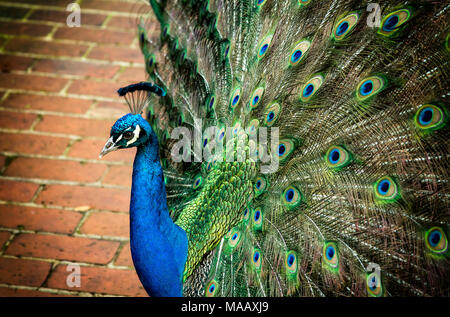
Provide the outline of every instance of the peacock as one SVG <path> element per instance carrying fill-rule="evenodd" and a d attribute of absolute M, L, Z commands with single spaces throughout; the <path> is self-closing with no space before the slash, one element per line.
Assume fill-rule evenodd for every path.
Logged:
<path fill-rule="evenodd" d="M 130 240 L 133 263 L 145 290 L 152 296 L 272 296 L 450 296 L 449 227 L 449 145 L 448 112 L 449 36 L 450 6 L 443 1 L 381 1 L 377 3 L 349 0 L 149 0 L 151 10 L 137 22 L 139 42 L 145 61 L 147 80 L 118 89 L 131 110 L 114 124 L 101 156 L 118 149 L 137 147 L 133 168 L 130 208 Z M 154 16 L 160 24 L 160 36 L 146 33 Z"/>

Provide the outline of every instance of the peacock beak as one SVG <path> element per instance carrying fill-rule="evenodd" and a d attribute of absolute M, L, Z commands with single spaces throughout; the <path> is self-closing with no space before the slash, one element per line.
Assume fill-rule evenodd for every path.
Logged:
<path fill-rule="evenodd" d="M 114 151 L 118 149 L 118 145 L 117 147 L 113 140 L 113 137 L 110 137 L 103 148 L 99 156 L 100 159 L 108 153 Z"/>

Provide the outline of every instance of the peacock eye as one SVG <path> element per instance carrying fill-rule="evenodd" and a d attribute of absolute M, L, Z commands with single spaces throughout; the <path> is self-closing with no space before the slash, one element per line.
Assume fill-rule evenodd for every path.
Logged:
<path fill-rule="evenodd" d="M 129 140 L 133 138 L 134 134 L 134 133 L 130 131 L 127 131 L 123 133 L 123 135 L 124 139 Z"/>

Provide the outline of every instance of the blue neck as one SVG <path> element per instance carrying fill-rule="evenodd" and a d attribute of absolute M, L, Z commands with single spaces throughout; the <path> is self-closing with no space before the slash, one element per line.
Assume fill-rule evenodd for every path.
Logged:
<path fill-rule="evenodd" d="M 138 147 L 137 153 L 134 161 L 130 209 L 130 236 L 132 258 L 139 277 L 144 287 L 150 296 L 182 296 L 182 278 L 187 255 L 188 244 L 186 234 L 182 229 L 175 225 L 169 216 L 166 200 L 166 194 L 162 168 L 159 161 L 157 137 L 153 135 L 148 142 Z"/>

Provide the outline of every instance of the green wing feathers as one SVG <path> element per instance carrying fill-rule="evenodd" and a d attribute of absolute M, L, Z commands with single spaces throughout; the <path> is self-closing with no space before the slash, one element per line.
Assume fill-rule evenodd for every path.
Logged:
<path fill-rule="evenodd" d="M 184 278 L 186 295 L 219 296 L 450 296 L 449 229 L 449 141 L 448 118 L 449 31 L 450 9 L 445 3 L 421 1 L 382 1 L 378 7 L 369 6 L 370 1 L 265 0 L 149 1 L 161 28 L 160 36 L 151 42 L 144 18 L 138 28 L 149 80 L 164 88 L 168 95 L 150 101 L 149 118 L 159 138 L 169 206 L 174 221 L 188 233 L 189 249 Z M 263 127 L 279 129 L 279 145 L 264 149 L 279 158 L 279 168 L 273 173 L 261 173 L 261 162 L 247 158 L 236 162 L 216 162 L 216 158 L 204 160 L 194 146 L 185 154 L 191 161 L 175 161 L 171 152 L 177 140 L 170 137 L 176 127 L 202 135 L 200 150 L 210 147 L 229 126 L 237 135 Z M 246 138 L 231 151 L 241 147 L 251 152 L 254 144 Z M 202 133 L 212 125 L 219 129 L 209 135 Z"/>

